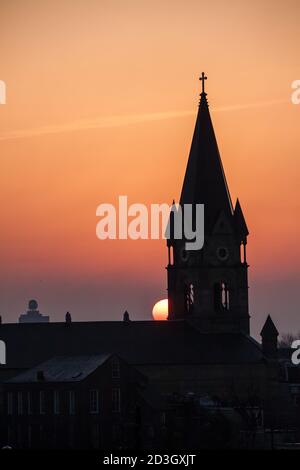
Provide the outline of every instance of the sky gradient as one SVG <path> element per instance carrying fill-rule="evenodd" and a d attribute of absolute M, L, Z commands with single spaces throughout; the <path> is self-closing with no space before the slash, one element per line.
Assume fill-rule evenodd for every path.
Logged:
<path fill-rule="evenodd" d="M 291 83 L 300 77 L 299 48 L 300 31 L 299 27 L 300 5 L 298 0 L 276 1 L 222 1 L 50 0 L 1 0 L 0 5 L 0 77 L 7 85 L 7 105 L 0 105 L 0 204 L 1 230 L 0 313 L 4 321 L 16 321 L 30 298 L 37 298 L 42 313 L 49 314 L 52 321 L 63 320 L 66 310 L 70 311 L 74 320 L 121 319 L 126 308 L 133 319 L 150 319 L 153 304 L 166 296 L 166 274 L 167 252 L 164 241 L 101 241 L 96 238 L 96 208 L 101 202 L 116 203 L 119 195 L 128 195 L 129 203 L 160 203 L 179 198 L 193 132 L 200 90 L 199 75 L 204 70 L 208 77 L 206 84 L 210 109 L 232 199 L 239 197 L 250 232 L 248 243 L 250 309 L 252 332 L 257 336 L 269 312 L 281 332 L 300 330 L 299 311 L 299 277 L 300 107 L 291 103 Z"/>

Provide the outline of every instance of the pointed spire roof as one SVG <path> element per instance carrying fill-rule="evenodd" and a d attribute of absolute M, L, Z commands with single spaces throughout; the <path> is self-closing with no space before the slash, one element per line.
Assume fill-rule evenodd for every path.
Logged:
<path fill-rule="evenodd" d="M 175 201 L 175 199 L 174 198 L 172 204 L 170 214 L 166 228 L 165 235 L 167 238 L 167 246 L 171 246 L 174 244 L 175 236 L 175 216 L 177 215 L 178 211 Z"/>
<path fill-rule="evenodd" d="M 225 176 L 211 119 L 207 100 L 207 96 L 204 90 L 204 83 L 205 77 L 202 73 L 202 90 L 198 113 L 191 147 L 181 195 L 180 204 L 188 204 L 201 203 L 205 204 L 205 221 L 206 229 L 209 229 L 215 222 L 217 217 L 222 211 L 230 217 L 232 216 L 233 212 L 232 204 Z"/>
<path fill-rule="evenodd" d="M 249 233 L 245 219 L 239 201 L 239 199 L 237 199 L 234 211 L 234 222 L 236 230 L 237 233 L 241 241 L 245 241 Z"/>
<path fill-rule="evenodd" d="M 269 314 L 262 329 L 260 334 L 262 338 L 263 337 L 278 336 L 279 334 L 279 333 L 270 315 Z"/>
<path fill-rule="evenodd" d="M 130 322 L 130 317 L 128 311 L 126 310 L 123 315 L 123 321 L 126 322 Z"/>

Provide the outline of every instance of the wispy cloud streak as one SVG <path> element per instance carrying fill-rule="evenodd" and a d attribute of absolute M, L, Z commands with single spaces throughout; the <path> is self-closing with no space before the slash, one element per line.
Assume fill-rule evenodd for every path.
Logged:
<path fill-rule="evenodd" d="M 184 117 L 195 115 L 195 110 L 183 110 L 179 111 L 174 111 L 128 115 L 105 116 L 92 119 L 85 119 L 58 125 L 52 125 L 35 128 L 24 129 L 9 131 L 2 134 L 0 132 L 0 141 L 28 138 L 39 136 L 95 129 L 119 127 L 136 124 L 154 121 L 165 120 Z M 261 108 L 275 105 L 288 103 L 288 100 L 274 100 L 262 102 L 245 104 L 239 104 L 213 108 L 213 112 L 225 112 L 252 109 L 253 108 Z"/>

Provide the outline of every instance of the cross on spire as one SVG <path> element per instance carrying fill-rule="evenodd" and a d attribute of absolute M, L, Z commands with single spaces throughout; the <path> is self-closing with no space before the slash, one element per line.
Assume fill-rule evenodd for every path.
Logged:
<path fill-rule="evenodd" d="M 202 72 L 201 77 L 200 75 L 199 79 L 202 83 L 202 94 L 206 93 L 205 92 L 205 80 L 207 80 L 207 75 L 206 77 L 204 72 Z"/>

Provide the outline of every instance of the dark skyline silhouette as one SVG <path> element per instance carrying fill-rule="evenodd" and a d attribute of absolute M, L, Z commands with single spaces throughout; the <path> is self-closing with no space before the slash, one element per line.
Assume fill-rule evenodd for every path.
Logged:
<path fill-rule="evenodd" d="M 63 0 L 54 16 L 51 1 L 46 0 L 37 5 L 14 5 L 14 1 L 2 0 L 0 10 L 3 25 L 1 29 L 1 77 L 7 85 L 7 104 L 0 107 L 1 199 L 1 218 L 2 226 L 0 256 L 3 268 L 0 274 L 0 312 L 4 322 L 15 322 L 31 298 L 37 298 L 41 309 L 53 321 L 62 320 L 68 309 L 77 320 L 119 319 L 126 308 L 135 319 L 150 319 L 153 304 L 166 296 L 165 266 L 167 258 L 163 241 L 101 243 L 95 236 L 95 208 L 102 202 L 115 202 L 120 194 L 128 194 L 130 202 L 171 202 L 173 198 L 179 200 L 195 119 L 200 86 L 197 82 L 200 67 L 204 67 L 209 78 L 209 105 L 233 202 L 239 195 L 251 234 L 248 245 L 250 310 L 255 337 L 269 312 L 281 332 L 299 329 L 299 223 L 298 212 L 299 190 L 299 107 L 291 103 L 291 83 L 298 78 L 299 1 L 278 2 L 275 9 L 270 0 L 237 3 L 234 7 L 217 0 L 204 6 L 201 2 L 191 0 L 189 10 L 182 1 L 170 8 L 169 3 L 130 2 L 130 6 L 113 2 L 106 6 L 95 0 L 78 0 L 76 8 Z"/>

